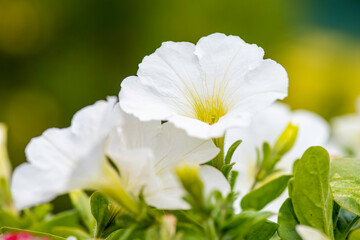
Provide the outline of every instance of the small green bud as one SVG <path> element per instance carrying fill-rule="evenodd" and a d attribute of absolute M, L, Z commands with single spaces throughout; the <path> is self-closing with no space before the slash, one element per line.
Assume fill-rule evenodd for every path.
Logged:
<path fill-rule="evenodd" d="M 11 167 L 10 162 L 8 156 L 6 144 L 7 144 L 7 129 L 6 125 L 0 123 L 0 178 L 3 178 L 9 181 L 11 174 Z"/>
<path fill-rule="evenodd" d="M 183 164 L 176 169 L 176 173 L 182 185 L 192 199 L 195 203 L 201 206 L 204 202 L 203 189 L 203 184 L 201 178 L 200 180 L 199 171 L 200 166 L 196 165 Z"/>
<path fill-rule="evenodd" d="M 291 123 L 289 123 L 286 128 L 280 136 L 276 142 L 274 146 L 273 150 L 276 151 L 277 155 L 282 156 L 292 149 L 296 141 L 298 132 L 298 126 L 294 125 Z"/>
<path fill-rule="evenodd" d="M 0 209 L 3 209 L 16 213 L 16 211 L 13 203 L 12 196 L 10 190 L 11 165 L 8 156 L 6 142 L 7 144 L 7 130 L 6 125 L 0 123 Z"/>

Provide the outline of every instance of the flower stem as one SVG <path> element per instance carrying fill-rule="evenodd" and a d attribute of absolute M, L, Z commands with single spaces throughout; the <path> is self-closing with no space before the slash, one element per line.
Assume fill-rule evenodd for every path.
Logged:
<path fill-rule="evenodd" d="M 214 138 L 212 139 L 214 143 L 220 150 L 219 154 L 212 160 L 213 166 L 222 171 L 222 168 L 224 164 L 224 137 L 220 137 L 222 138 Z"/>

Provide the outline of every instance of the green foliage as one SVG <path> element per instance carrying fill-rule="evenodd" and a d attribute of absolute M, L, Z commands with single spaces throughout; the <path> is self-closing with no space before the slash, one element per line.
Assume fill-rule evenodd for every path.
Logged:
<path fill-rule="evenodd" d="M 281 239 L 301 240 L 300 236 L 297 233 L 295 228 L 299 223 L 299 222 L 294 211 L 292 202 L 290 198 L 287 198 L 281 207 L 279 211 L 278 218 L 278 225 L 279 223 L 278 233 Z"/>
<path fill-rule="evenodd" d="M 330 163 L 329 156 L 326 150 L 320 147 L 312 147 L 305 151 L 302 157 L 298 162 L 295 170 L 292 194 L 292 201 L 295 213 L 300 224 L 310 226 L 323 232 L 333 240 L 333 229 L 332 216 L 333 202 L 329 183 L 330 177 Z"/>
<path fill-rule="evenodd" d="M 259 210 L 263 209 L 266 205 L 281 195 L 286 188 L 288 184 L 289 179 L 293 176 L 291 175 L 283 175 L 273 180 L 250 192 L 243 197 L 241 203 L 241 208 L 244 210 L 250 209 Z"/>
<path fill-rule="evenodd" d="M 113 202 L 112 202 L 106 197 L 100 193 L 96 192 L 91 196 L 90 200 L 91 206 L 91 212 L 96 222 L 96 224 L 94 232 L 94 237 L 97 238 L 103 236 L 106 229 L 108 227 L 113 223 L 115 218 L 119 211 L 119 207 L 115 206 Z"/>
<path fill-rule="evenodd" d="M 348 240 L 360 240 L 360 228 L 358 229 L 357 229 L 352 232 L 351 233 L 349 236 Z"/>
<path fill-rule="evenodd" d="M 331 187 L 333 194 L 334 199 L 340 206 L 357 215 L 360 216 L 360 160 L 356 159 L 344 158 L 338 158 L 331 161 Z"/>
<path fill-rule="evenodd" d="M 78 191 L 73 191 L 69 194 L 72 204 L 78 212 L 80 216 L 82 222 L 90 233 L 94 233 L 93 232 L 95 228 L 95 220 L 92 214 L 90 207 L 90 199 L 88 195 L 79 189 Z"/>
<path fill-rule="evenodd" d="M 355 214 L 352 213 L 341 207 L 337 204 L 335 202 L 334 207 L 334 213 L 333 213 L 335 232 L 334 231 L 335 237 L 335 239 L 340 240 L 345 240 L 351 231 L 359 227 L 357 224 L 359 221 L 360 217 Z"/>
<path fill-rule="evenodd" d="M 271 239 L 272 237 L 276 232 L 279 226 L 279 225 L 273 222 L 269 221 L 264 221 L 266 222 L 261 222 L 253 226 L 248 234 L 246 234 L 245 239 L 246 240 L 264 240 Z"/>
<path fill-rule="evenodd" d="M 233 166 L 236 163 L 231 163 L 231 160 L 234 153 L 237 148 L 242 142 L 242 140 L 237 140 L 231 145 L 226 154 L 224 162 L 225 163 L 223 167 L 222 166 L 222 171 L 225 177 L 228 178 Z"/>

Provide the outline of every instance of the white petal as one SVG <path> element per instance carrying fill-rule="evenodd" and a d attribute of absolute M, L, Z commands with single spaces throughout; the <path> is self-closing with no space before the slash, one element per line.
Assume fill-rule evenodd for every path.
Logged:
<path fill-rule="evenodd" d="M 46 131 L 39 137 L 32 139 L 25 150 L 27 158 L 31 165 L 26 164 L 19 167 L 17 179 L 14 178 L 14 182 L 12 191 L 20 206 L 30 206 L 37 203 L 35 201 L 47 201 L 66 191 L 77 188 L 88 188 L 92 183 L 101 182 L 107 177 L 103 175 L 103 166 L 105 158 L 104 151 L 104 146 L 108 133 L 118 119 L 113 116 L 114 105 L 117 98 L 109 98 L 108 102 L 100 101 L 77 112 L 72 121 L 72 126 L 68 128 L 60 129 L 53 128 Z M 33 184 L 34 194 L 38 193 L 38 198 L 32 197 L 30 193 L 21 188 L 18 183 L 26 182 L 26 178 L 28 178 L 29 184 Z M 54 185 L 53 189 L 50 185 Z"/>
<path fill-rule="evenodd" d="M 248 71 L 254 68 L 253 67 L 263 60 L 264 53 L 263 49 L 254 44 L 252 45 L 245 43 L 243 40 L 236 36 L 228 36 L 219 33 L 215 33 L 200 39 L 196 45 L 195 54 L 198 56 L 201 67 L 206 76 L 206 83 L 211 90 L 214 85 L 219 87 L 219 84 L 230 84 L 229 87 L 233 87 L 236 80 L 241 80 Z"/>
<path fill-rule="evenodd" d="M 150 189 L 147 193 L 146 201 L 150 205 L 160 209 L 189 209 L 189 204 L 183 200 L 184 193 L 185 193 L 181 184 L 173 172 L 168 172 L 160 176 L 160 180 L 157 186 Z"/>
<path fill-rule="evenodd" d="M 121 106 L 126 112 L 134 114 L 142 120 L 150 120 L 154 119 L 161 120 L 167 119 L 173 115 L 183 111 L 188 113 L 188 103 L 186 99 L 188 95 L 188 90 L 197 87 L 200 83 L 200 69 L 198 61 L 196 57 L 193 53 L 195 49 L 194 44 L 183 42 L 176 43 L 172 42 L 166 42 L 150 56 L 145 57 L 139 67 L 138 74 L 139 78 L 131 77 L 124 80 L 121 85 L 122 89 L 120 93 L 120 98 Z"/>
<path fill-rule="evenodd" d="M 32 206 L 44 203 L 52 200 L 58 195 L 63 193 L 67 190 L 65 186 L 66 184 L 66 180 L 69 178 L 66 173 L 59 171 L 50 171 L 38 168 L 37 167 L 27 163 L 24 163 L 15 169 L 12 180 L 11 187 L 12 193 L 16 207 L 19 209 L 23 209 Z"/>
<path fill-rule="evenodd" d="M 319 146 L 326 147 L 330 134 L 330 130 L 329 126 L 325 120 L 315 113 L 304 110 L 297 110 L 293 112 L 291 121 L 299 127 L 297 138 L 295 143 L 293 147 L 282 159 L 278 164 L 278 168 L 284 169 L 286 173 L 291 174 L 292 172 L 292 167 L 295 160 L 301 157 L 305 150 L 312 146 Z"/>
<path fill-rule="evenodd" d="M 70 171 L 75 165 L 77 161 L 78 155 L 78 145 L 74 135 L 69 128 L 61 129 L 54 128 L 46 130 L 41 136 L 32 139 L 25 149 L 26 156 L 28 161 L 34 165 L 40 168 L 50 170 L 54 169 L 58 169 L 64 171 Z"/>
<path fill-rule="evenodd" d="M 243 80 L 237 82 L 238 86 L 234 86 L 232 95 L 235 106 L 232 111 L 243 112 L 248 112 L 252 113 L 264 109 L 278 99 L 284 99 L 287 95 L 288 83 L 288 79 L 286 71 L 281 65 L 270 59 L 266 59 L 260 63 L 253 69 L 247 72 Z"/>
<path fill-rule="evenodd" d="M 297 225 L 296 228 L 297 233 L 300 235 L 303 240 L 329 240 L 329 239 L 325 234 L 314 228 L 308 226 L 302 225 Z"/>
<path fill-rule="evenodd" d="M 203 165 L 200 169 L 200 176 L 204 184 L 205 191 L 204 191 L 206 195 L 208 195 L 212 192 L 216 190 L 217 190 L 221 192 L 223 196 L 226 196 L 230 191 L 230 186 L 227 180 L 222 173 L 217 169 L 213 167 L 207 165 Z"/>
<path fill-rule="evenodd" d="M 155 137 L 160 133 L 161 123 L 160 121 L 146 121 L 148 122 L 141 121 L 135 117 L 122 111 L 118 105 L 116 111 L 117 117 L 121 119 L 121 123 L 110 133 L 109 142 L 107 148 L 107 152 L 110 156 L 115 157 L 121 157 L 121 154 L 130 150 L 133 150 L 141 148 L 147 148 L 152 146 Z"/>
<path fill-rule="evenodd" d="M 155 181 L 156 176 L 152 168 L 153 163 L 153 154 L 151 149 L 137 149 L 127 152 L 123 152 L 120 158 L 111 158 L 117 166 L 120 172 L 121 179 L 127 190 L 134 194 L 137 197 L 143 187 L 144 187 L 146 193 L 148 186 L 152 186 Z"/>
<path fill-rule="evenodd" d="M 262 149 L 262 144 L 266 142 L 273 144 L 280 135 L 290 121 L 291 117 L 291 113 L 289 108 L 283 104 L 275 103 L 267 109 L 255 116 L 250 126 L 245 128 L 241 128 L 231 129 L 227 131 L 225 141 L 225 152 L 230 147 L 232 143 L 238 140 L 242 140 L 243 141 L 238 147 L 233 156 L 232 161 L 236 163 L 233 169 L 239 171 L 239 175 L 235 189 L 240 192 L 241 196 L 244 196 L 250 189 L 254 181 L 256 170 L 256 166 L 257 156 L 256 149 Z"/>
<path fill-rule="evenodd" d="M 360 114 L 349 114 L 347 115 L 341 116 L 336 118 L 332 121 L 334 137 L 336 143 L 341 147 L 352 150 L 355 153 L 356 157 L 360 157 L 360 147 L 359 149 L 360 143 Z"/>
<path fill-rule="evenodd" d="M 172 123 L 177 127 L 185 130 L 186 132 L 189 136 L 195 137 L 203 139 L 209 139 L 211 138 L 210 134 L 210 130 L 211 126 L 210 125 L 199 120 L 183 116 L 177 115 L 170 118 L 171 123 Z"/>
<path fill-rule="evenodd" d="M 123 80 L 121 84 L 121 90 L 119 94 L 120 104 L 122 109 L 129 114 L 133 114 L 141 120 L 143 121 L 156 120 L 162 120 L 167 119 L 174 115 L 174 110 L 173 106 L 177 100 L 172 97 L 177 94 L 174 88 L 174 92 L 167 94 L 162 94 L 158 92 L 156 88 L 142 84 L 139 78 L 134 76 L 130 76 Z"/>
<path fill-rule="evenodd" d="M 95 134 L 100 137 L 106 135 L 109 131 L 116 123 L 120 119 L 116 119 L 114 115 L 114 110 L 117 99 L 116 97 L 108 97 L 108 101 L 101 100 L 92 105 L 85 107 L 77 112 L 74 116 L 71 123 L 71 130 L 76 134 L 87 139 L 88 137 L 93 138 Z"/>
<path fill-rule="evenodd" d="M 200 164 L 205 163 L 211 160 L 219 153 L 219 149 L 215 146 L 212 140 L 204 140 L 188 136 L 184 130 L 176 128 L 172 123 L 164 123 L 161 128 L 161 133 L 154 139 L 154 143 L 153 147 L 155 156 L 154 168 L 158 175 L 161 175 L 163 172 L 174 171 L 175 167 L 181 163 L 186 162 L 193 164 Z"/>

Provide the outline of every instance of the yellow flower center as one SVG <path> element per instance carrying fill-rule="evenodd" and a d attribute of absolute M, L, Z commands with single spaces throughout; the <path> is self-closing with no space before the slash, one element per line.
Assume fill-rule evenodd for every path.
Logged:
<path fill-rule="evenodd" d="M 211 125 L 217 122 L 220 118 L 226 114 L 228 110 L 227 108 L 219 98 L 214 98 L 209 100 L 207 99 L 200 99 L 197 101 L 193 103 L 193 109 L 195 117 L 195 118 L 199 120 L 207 123 Z"/>
<path fill-rule="evenodd" d="M 227 113 L 229 109 L 227 104 L 226 104 L 224 95 L 221 90 L 216 93 L 210 93 L 200 94 L 196 93 L 196 94 L 192 93 L 188 99 L 192 113 L 192 117 L 211 125 L 217 122 L 223 116 Z"/>

